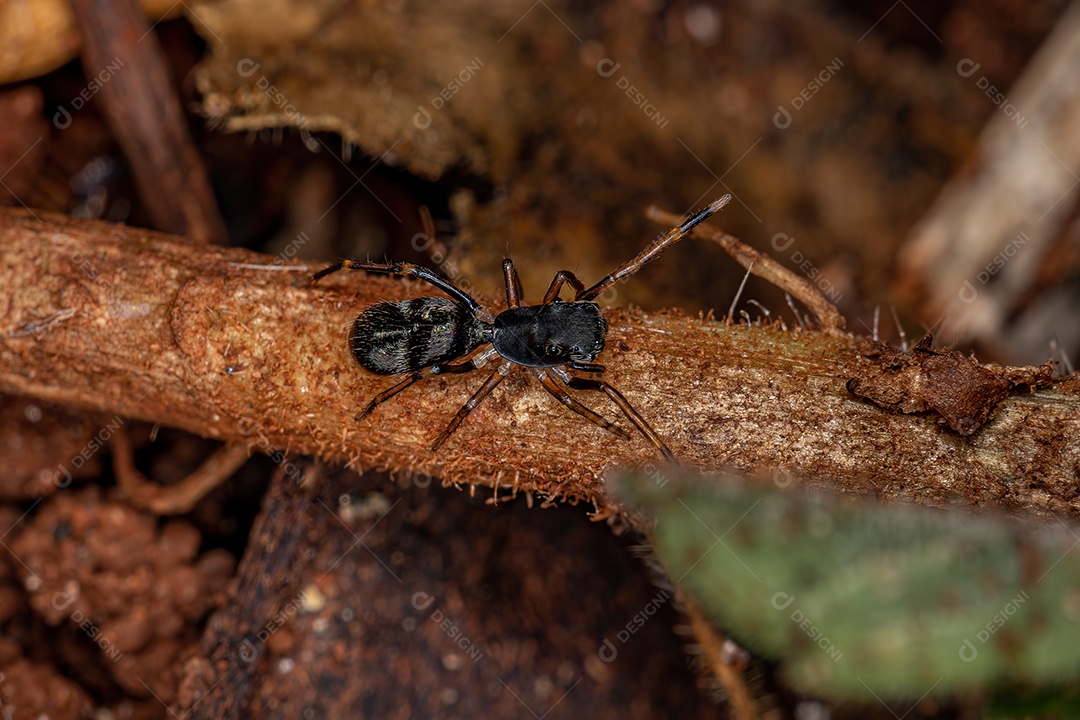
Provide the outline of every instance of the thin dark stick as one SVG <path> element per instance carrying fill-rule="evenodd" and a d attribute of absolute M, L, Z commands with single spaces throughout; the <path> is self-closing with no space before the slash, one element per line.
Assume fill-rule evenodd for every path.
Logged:
<path fill-rule="evenodd" d="M 72 5 L 83 40 L 83 67 L 88 78 L 111 71 L 108 82 L 102 82 L 96 98 L 136 177 L 138 192 L 156 226 L 160 229 L 203 242 L 225 243 L 227 234 L 202 160 L 192 141 L 171 73 L 156 39 L 141 10 L 133 0 L 73 0 Z"/>

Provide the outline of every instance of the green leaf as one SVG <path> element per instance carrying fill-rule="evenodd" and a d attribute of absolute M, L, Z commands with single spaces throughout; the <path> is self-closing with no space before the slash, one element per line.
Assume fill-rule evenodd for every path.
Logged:
<path fill-rule="evenodd" d="M 783 491 L 770 484 L 719 478 L 669 478 L 655 474 L 618 478 L 617 493 L 657 521 L 651 536 L 657 556 L 677 585 L 689 592 L 720 628 L 763 657 L 782 661 L 782 670 L 793 688 L 819 696 L 841 699 L 921 698 L 1012 679 L 1041 685 L 1080 675 L 1080 531 L 1060 521 L 1042 525 L 1001 516 L 909 506 L 887 506 L 801 490 Z"/>

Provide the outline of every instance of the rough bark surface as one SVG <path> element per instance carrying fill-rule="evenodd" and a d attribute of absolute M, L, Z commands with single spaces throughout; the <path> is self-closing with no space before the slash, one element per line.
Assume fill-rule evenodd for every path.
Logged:
<path fill-rule="evenodd" d="M 446 482 L 481 485 L 596 503 L 603 511 L 611 508 L 603 486 L 603 471 L 618 464 L 663 473 L 661 458 L 642 437 L 623 442 L 563 408 L 524 372 L 515 372 L 477 409 L 437 454 L 427 447 L 488 373 L 434 378 L 408 389 L 358 423 L 353 416 L 394 380 L 364 372 L 350 355 L 346 338 L 355 315 L 374 302 L 436 293 L 426 285 L 356 273 L 308 287 L 311 268 L 295 272 L 275 259 L 239 250 L 199 247 L 169 236 L 132 228 L 6 209 L 0 222 L 0 390 L 172 425 L 219 440 L 247 442 L 253 450 L 300 452 L 369 467 L 428 474 Z M 687 465 L 770 473 L 844 491 L 939 505 L 959 501 L 1021 512 L 1078 514 L 1077 481 L 1080 476 L 1080 381 L 1066 380 L 1049 389 L 1007 397 L 980 431 L 964 438 L 928 414 L 892 414 L 849 393 L 845 383 L 873 367 L 879 348 L 866 338 L 769 327 L 742 327 L 670 313 L 656 315 L 608 310 L 607 380 L 620 389 Z M 578 393 L 584 402 L 630 429 L 603 397 Z"/>

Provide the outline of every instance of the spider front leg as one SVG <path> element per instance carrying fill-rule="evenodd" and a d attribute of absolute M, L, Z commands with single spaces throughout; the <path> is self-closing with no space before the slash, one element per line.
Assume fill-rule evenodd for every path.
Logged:
<path fill-rule="evenodd" d="M 671 229 L 663 236 L 653 242 L 635 257 L 621 266 L 590 288 L 578 292 L 575 300 L 593 300 L 613 284 L 636 273 L 644 266 L 691 232 L 696 226 L 721 209 L 732 200 L 732 196 L 727 194 L 690 217 L 680 225 Z"/>
<path fill-rule="evenodd" d="M 504 275 L 504 281 L 506 292 L 507 305 L 510 309 L 519 307 L 522 293 L 520 281 L 513 262 L 510 258 L 505 258 L 502 264 Z"/>
<path fill-rule="evenodd" d="M 564 284 L 570 284 L 578 295 L 585 290 L 584 285 L 570 270 L 560 270 L 556 274 L 541 304 L 549 304 L 557 298 Z M 508 258 L 503 261 L 504 280 L 506 287 L 508 308 L 514 308 L 519 307 L 522 293 L 519 278 L 512 260 Z"/>
<path fill-rule="evenodd" d="M 344 269 L 400 276 L 410 276 L 424 281 L 438 288 L 454 299 L 466 305 L 473 314 L 481 314 L 485 312 L 478 302 L 469 295 L 448 281 L 440 277 L 432 270 L 410 263 L 378 263 L 346 259 L 315 273 L 311 282 L 315 282 L 326 276 Z"/>
<path fill-rule="evenodd" d="M 584 284 L 579 280 L 573 272 L 566 270 L 561 270 L 556 273 L 543 300 L 543 304 L 548 304 L 556 300 L 564 284 L 570 284 L 574 289 L 578 297 L 585 291 Z"/>

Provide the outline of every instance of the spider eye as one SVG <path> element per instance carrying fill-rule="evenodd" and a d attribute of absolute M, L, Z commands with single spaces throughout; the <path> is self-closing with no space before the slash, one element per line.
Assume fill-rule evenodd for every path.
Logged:
<path fill-rule="evenodd" d="M 564 348 L 556 343 L 552 341 L 548 341 L 545 345 L 545 351 L 547 355 L 558 357 L 563 354 Z"/>

